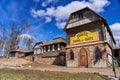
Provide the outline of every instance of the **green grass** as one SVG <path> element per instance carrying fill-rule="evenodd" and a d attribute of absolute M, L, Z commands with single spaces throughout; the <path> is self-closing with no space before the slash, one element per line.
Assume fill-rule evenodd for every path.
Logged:
<path fill-rule="evenodd" d="M 70 73 L 56 72 L 51 72 L 47 71 L 41 72 L 43 71 L 29 70 L 19 70 L 9 69 L 3 68 L 5 69 L 0 69 L 0 80 L 108 80 L 108 79 L 104 77 L 99 75 L 100 74 L 86 73 Z"/>

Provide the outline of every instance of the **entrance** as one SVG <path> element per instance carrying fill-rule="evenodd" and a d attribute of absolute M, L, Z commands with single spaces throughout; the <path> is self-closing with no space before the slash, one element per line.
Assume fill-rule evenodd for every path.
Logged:
<path fill-rule="evenodd" d="M 60 63 L 58 63 L 62 66 L 65 66 L 66 62 L 66 53 L 64 52 L 60 52 L 59 55 Z"/>
<path fill-rule="evenodd" d="M 87 52 L 83 47 L 80 51 L 80 66 L 88 67 L 88 57 Z"/>

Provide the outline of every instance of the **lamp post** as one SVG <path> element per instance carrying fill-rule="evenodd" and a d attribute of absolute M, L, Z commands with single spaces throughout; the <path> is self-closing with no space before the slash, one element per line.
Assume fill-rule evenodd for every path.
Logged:
<path fill-rule="evenodd" d="M 116 78 L 117 78 L 116 73 L 114 62 L 113 58 L 114 60 L 114 51 L 112 49 L 112 67 L 115 77 Z"/>
<path fill-rule="evenodd" d="M 107 53 L 107 57 L 108 55 L 112 57 L 112 69 L 114 73 L 115 78 L 117 78 L 116 73 L 115 67 L 113 59 L 114 59 L 114 51 L 112 49 L 112 55 L 108 54 Z"/>

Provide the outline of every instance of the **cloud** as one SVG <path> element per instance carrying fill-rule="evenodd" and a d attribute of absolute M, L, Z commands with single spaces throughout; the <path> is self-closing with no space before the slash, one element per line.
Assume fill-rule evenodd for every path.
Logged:
<path fill-rule="evenodd" d="M 111 25 L 110 26 L 110 27 L 113 33 L 113 35 L 116 40 L 119 39 L 120 41 L 120 23 L 115 23 Z"/>
<path fill-rule="evenodd" d="M 22 34 L 18 37 L 23 40 L 26 39 L 31 39 L 35 40 L 35 37 L 32 36 L 28 34 Z"/>
<path fill-rule="evenodd" d="M 31 15 L 35 18 L 39 16 L 40 17 L 45 16 L 45 11 L 44 10 L 40 10 L 36 11 L 35 9 L 31 9 Z"/>
<path fill-rule="evenodd" d="M 46 0 L 44 3 L 43 1 L 41 5 L 43 6 L 41 7 L 45 7 L 52 3 L 56 4 L 55 3 L 59 1 L 57 0 Z"/>
<path fill-rule="evenodd" d="M 66 23 L 67 22 L 57 22 L 56 25 L 60 27 L 57 28 L 63 29 Z"/>
<path fill-rule="evenodd" d="M 49 17 L 45 17 L 46 20 L 45 23 L 51 22 L 53 20 Z"/>
<path fill-rule="evenodd" d="M 32 9 L 31 12 L 32 16 L 35 17 L 46 17 L 44 18 L 49 17 L 53 18 L 52 17 L 54 18 L 56 22 L 56 26 L 59 28 L 64 28 L 63 22 L 64 24 L 68 18 L 68 17 L 70 14 L 71 13 L 80 9 L 88 6 L 89 7 L 95 11 L 99 13 L 99 12 L 103 12 L 104 11 L 104 7 L 110 4 L 111 3 L 107 0 L 90 0 L 88 1 L 73 1 L 70 3 L 64 6 L 50 7 L 46 8 L 46 10 L 41 10 L 43 9 L 38 10 Z M 61 27 L 62 24 L 63 27 Z"/>

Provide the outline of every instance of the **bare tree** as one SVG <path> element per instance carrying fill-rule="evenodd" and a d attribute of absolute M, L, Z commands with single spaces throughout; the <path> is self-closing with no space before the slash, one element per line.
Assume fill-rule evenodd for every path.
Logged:
<path fill-rule="evenodd" d="M 9 54 L 9 51 L 16 49 L 16 47 L 20 46 L 19 45 L 20 39 L 19 37 L 20 35 L 25 33 L 29 31 L 30 27 L 29 23 L 27 21 L 23 20 L 22 19 L 21 24 L 17 25 L 13 22 L 13 24 L 12 22 L 8 28 L 4 27 L 3 26 L 0 22 L 0 29 L 1 27 L 0 31 L 1 29 L 0 36 L 0 49 L 1 51 L 0 52 L 3 52 L 0 54 Z M 30 45 L 32 41 L 33 40 L 29 40 L 27 43 L 27 40 L 25 44 L 28 44 L 29 41 L 29 47 Z"/>
<path fill-rule="evenodd" d="M 32 42 L 33 44 L 34 38 L 32 37 L 28 38 L 25 38 L 24 41 L 25 44 L 28 49 L 30 49 L 32 46 Z"/>
<path fill-rule="evenodd" d="M 6 46 L 7 40 L 7 31 L 5 27 L 4 27 L 2 23 L 0 23 L 0 33 L 1 31 L 0 35 L 1 33 L 0 40 L 0 49 L 1 55 L 5 54 L 6 52 L 6 48 L 7 44 Z"/>

